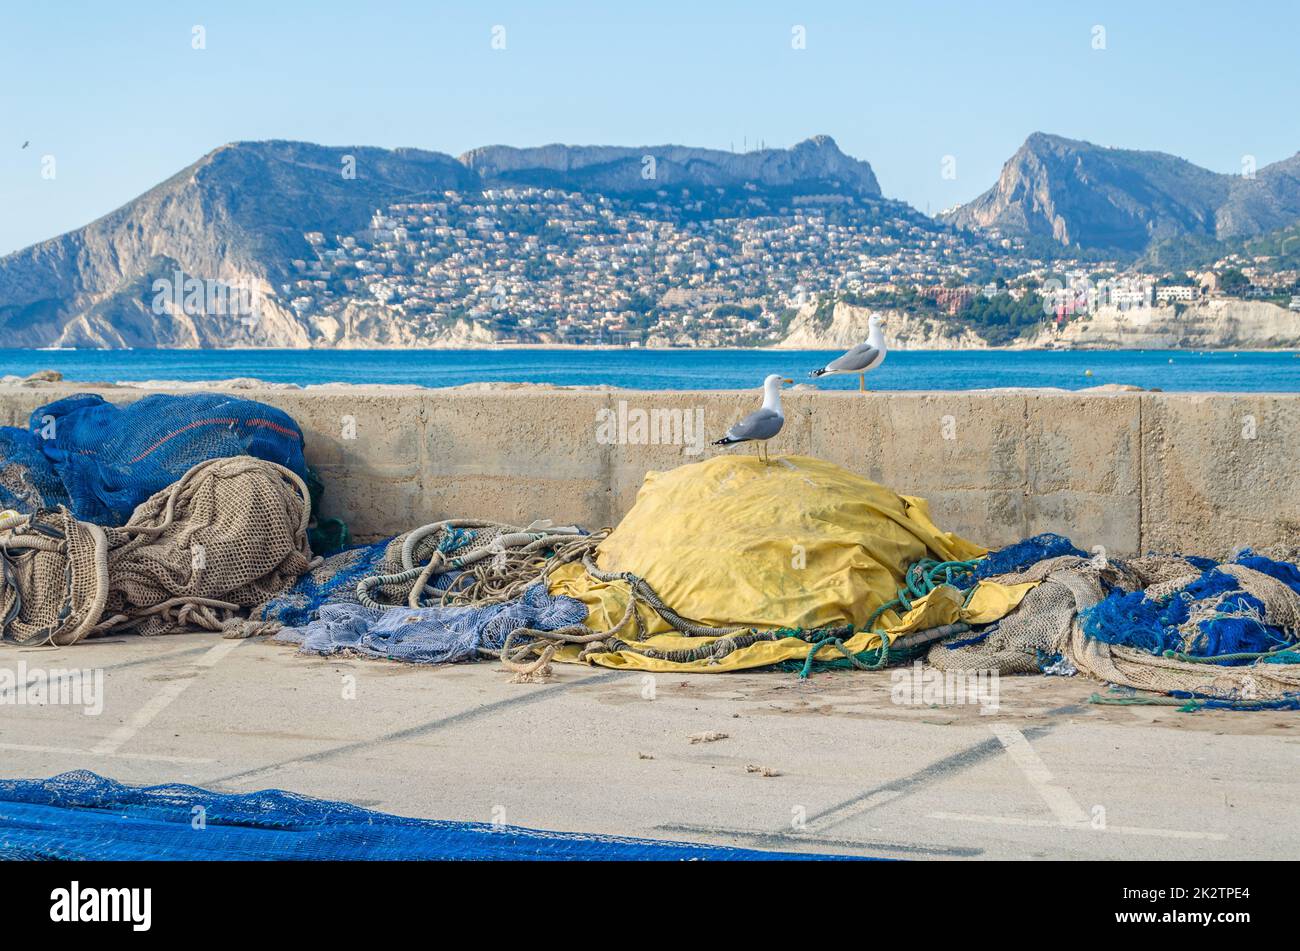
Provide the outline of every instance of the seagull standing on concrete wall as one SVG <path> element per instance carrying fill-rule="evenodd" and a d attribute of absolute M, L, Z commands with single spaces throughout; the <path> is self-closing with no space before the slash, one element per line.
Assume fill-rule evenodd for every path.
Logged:
<path fill-rule="evenodd" d="M 783 383 L 790 384 L 793 380 L 773 374 L 766 377 L 764 383 L 764 398 L 762 407 L 744 418 L 732 426 L 724 437 L 712 444 L 721 446 L 750 441 L 759 442 L 759 454 L 766 465 L 769 461 L 765 449 L 765 442 L 779 433 L 783 426 L 784 418 L 780 397 L 780 388 Z"/>
<path fill-rule="evenodd" d="M 860 391 L 865 392 L 865 373 L 882 365 L 887 353 L 887 347 L 881 330 L 882 318 L 873 314 L 869 319 L 869 331 L 868 338 L 865 342 L 854 347 L 822 369 L 812 371 L 810 376 L 817 378 L 825 375 L 855 373 L 860 377 Z"/>

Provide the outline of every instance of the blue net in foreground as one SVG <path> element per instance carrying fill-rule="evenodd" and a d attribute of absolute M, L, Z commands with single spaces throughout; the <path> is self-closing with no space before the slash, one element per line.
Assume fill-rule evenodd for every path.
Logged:
<path fill-rule="evenodd" d="M 239 794 L 221 794 L 182 784 L 131 787 L 86 771 L 71 771 L 46 780 L 0 780 L 0 858 L 11 860 L 644 860 L 650 861 L 849 860 L 854 856 L 770 852 L 647 839 L 540 831 L 510 826 L 404 818 L 364 809 L 345 803 L 316 799 L 278 790 Z"/>
<path fill-rule="evenodd" d="M 108 526 L 123 526 L 140 503 L 175 482 L 194 466 L 211 459 L 249 455 L 285 466 L 304 479 L 307 475 L 301 428 L 284 412 L 265 404 L 214 393 L 177 395 L 153 394 L 121 407 L 95 394 L 75 394 L 40 407 L 31 414 L 28 429 L 0 427 L 0 507 L 27 513 L 42 508 L 65 504 L 78 519 Z"/>

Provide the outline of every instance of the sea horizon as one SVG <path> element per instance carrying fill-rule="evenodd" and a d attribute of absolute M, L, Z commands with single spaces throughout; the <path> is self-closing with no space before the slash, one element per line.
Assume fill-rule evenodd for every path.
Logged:
<path fill-rule="evenodd" d="M 849 375 L 811 379 L 808 374 L 841 354 L 839 349 L 798 350 L 779 348 L 654 349 L 619 346 L 502 345 L 489 348 L 353 349 L 244 348 L 220 349 L 0 349 L 0 375 L 23 377 L 44 370 L 59 371 L 68 382 L 95 383 L 198 382 L 250 378 L 270 383 L 303 386 L 335 384 L 417 385 L 434 388 L 480 383 L 532 383 L 562 386 L 607 386 L 640 390 L 745 389 L 757 387 L 769 371 L 824 389 L 858 389 L 858 377 Z M 1300 353 L 1289 350 L 1043 350 L 987 349 L 890 351 L 883 366 L 867 375 L 867 389 L 959 391 L 1011 388 L 1084 389 L 1108 384 L 1174 392 L 1300 392 Z"/>

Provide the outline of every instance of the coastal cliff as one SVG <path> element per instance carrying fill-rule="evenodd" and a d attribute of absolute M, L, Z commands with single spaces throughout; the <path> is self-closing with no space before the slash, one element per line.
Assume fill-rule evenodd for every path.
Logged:
<path fill-rule="evenodd" d="M 1212 300 L 1194 305 L 1123 309 L 1112 307 L 1101 307 L 1094 313 L 1067 323 L 1059 330 L 1046 327 L 1024 344 L 1030 347 L 1060 346 L 1075 349 L 1300 349 L 1300 313 L 1266 302 L 1234 300 Z"/>
<path fill-rule="evenodd" d="M 790 322 L 787 335 L 777 346 L 782 349 L 823 349 L 848 348 L 864 341 L 868 334 L 868 320 L 874 312 L 884 317 L 884 330 L 890 347 L 899 350 L 987 349 L 991 346 L 970 327 L 955 320 L 910 314 L 900 310 L 876 310 L 837 302 L 831 311 L 829 322 L 820 316 L 816 305 L 804 305 Z"/>
<path fill-rule="evenodd" d="M 1003 349 L 1300 349 L 1300 313 L 1263 301 L 1213 300 L 1193 305 L 1130 308 L 1102 307 L 1091 314 L 1075 318 L 1058 328 L 1047 323 L 1030 336 L 1023 337 Z M 833 308 L 827 321 L 812 304 L 801 308 L 791 322 L 786 337 L 777 345 L 784 349 L 843 349 L 866 340 L 868 318 L 875 312 L 884 317 L 886 337 L 893 349 L 996 349 L 968 325 L 955 318 L 920 316 L 895 310 L 874 310 L 839 302 Z"/>

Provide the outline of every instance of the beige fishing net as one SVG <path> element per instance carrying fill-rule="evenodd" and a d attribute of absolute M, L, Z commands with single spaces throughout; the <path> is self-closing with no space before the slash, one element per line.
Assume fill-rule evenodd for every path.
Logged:
<path fill-rule="evenodd" d="M 1119 563 L 1069 556 L 1044 560 L 1019 573 L 990 579 L 1005 584 L 1039 581 L 1015 611 L 999 622 L 986 637 L 962 645 L 962 636 L 932 647 L 927 660 L 941 670 L 991 669 L 1003 674 L 1036 673 L 1043 669 L 1045 659 L 1061 656 L 1069 667 L 1112 684 L 1161 693 L 1180 692 L 1234 700 L 1272 700 L 1300 691 L 1300 664 L 1257 663 L 1242 667 L 1185 661 L 1086 637 L 1079 622 L 1078 613 L 1100 602 L 1109 586 L 1128 591 L 1143 590 L 1147 597 L 1159 600 L 1174 595 L 1201 577 L 1201 570 L 1179 555 L 1149 555 Z M 1265 603 L 1261 621 L 1288 630 L 1300 630 L 1300 595 L 1278 580 L 1243 565 L 1223 564 L 1219 568 L 1237 579 L 1242 589 Z M 1193 614 L 1188 626 L 1206 618 Z"/>
<path fill-rule="evenodd" d="M 222 631 L 230 635 L 257 633 L 242 617 L 241 610 L 257 605 L 296 581 L 313 563 L 307 535 L 311 499 L 300 477 L 282 466 L 245 455 L 203 462 L 188 471 L 179 481 L 143 502 L 122 528 L 102 528 L 78 521 L 63 507 L 0 521 L 0 561 L 4 569 L 0 591 L 0 620 L 9 639 L 26 644 L 71 644 L 93 632 L 128 631 L 150 635 L 197 628 Z"/>
<path fill-rule="evenodd" d="M 71 644 L 83 638 L 98 621 L 107 597 L 107 540 L 102 528 L 78 521 L 63 507 L 55 510 L 43 510 L 31 516 L 11 516 L 0 522 L 0 622 L 4 635 L 20 644 Z"/>

